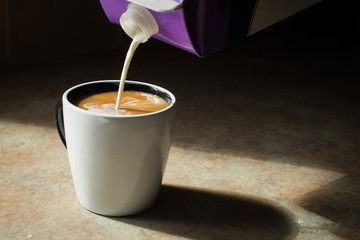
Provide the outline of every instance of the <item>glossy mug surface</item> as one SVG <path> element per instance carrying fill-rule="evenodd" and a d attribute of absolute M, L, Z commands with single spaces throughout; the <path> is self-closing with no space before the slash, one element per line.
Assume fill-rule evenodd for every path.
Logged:
<path fill-rule="evenodd" d="M 173 94 L 167 90 L 151 84 L 131 81 L 126 81 L 124 90 L 139 91 L 156 95 L 168 102 L 168 107 L 159 111 L 140 115 L 112 115 L 90 112 L 75 106 L 72 101 L 80 96 L 87 94 L 117 90 L 119 82 L 118 80 L 103 80 L 81 84 L 71 88 L 64 93 L 61 103 L 57 105 L 56 112 L 57 126 L 61 137 L 67 149 L 72 175 L 77 196 L 81 204 L 87 209 L 98 214 L 110 216 L 124 216 L 139 213 L 150 207 L 156 199 L 160 188 L 167 161 L 171 143 L 171 134 L 175 111 L 174 107 L 176 100 Z"/>

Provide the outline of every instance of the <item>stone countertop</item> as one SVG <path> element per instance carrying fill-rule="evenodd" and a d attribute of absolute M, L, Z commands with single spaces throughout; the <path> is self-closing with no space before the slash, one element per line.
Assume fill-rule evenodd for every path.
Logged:
<path fill-rule="evenodd" d="M 206 58 L 201 59 L 154 40 L 142 45 L 135 54 L 128 79 L 145 81 L 160 85 L 174 92 L 179 102 L 172 147 L 159 198 L 153 207 L 144 213 L 128 217 L 104 217 L 89 212 L 80 206 L 75 194 L 66 151 L 57 135 L 53 110 L 56 103 L 66 89 L 78 83 L 99 79 L 118 79 L 126 49 L 122 49 L 116 54 L 107 53 L 11 66 L 0 71 L 0 239 L 360 239 L 360 169 L 359 44 L 352 36 L 334 36 L 327 30 L 294 25 L 290 21 L 265 30 Z"/>

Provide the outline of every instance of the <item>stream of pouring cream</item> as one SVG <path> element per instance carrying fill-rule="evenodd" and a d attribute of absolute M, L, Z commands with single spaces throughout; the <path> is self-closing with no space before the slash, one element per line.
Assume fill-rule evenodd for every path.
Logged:
<path fill-rule="evenodd" d="M 127 53 L 126 56 L 122 71 L 120 81 L 117 97 L 116 105 L 115 108 L 116 110 L 120 108 L 120 106 L 121 96 L 124 88 L 125 82 L 127 75 L 128 69 L 135 51 L 138 46 L 142 41 L 137 37 L 135 36 L 132 41 L 129 48 Z"/>

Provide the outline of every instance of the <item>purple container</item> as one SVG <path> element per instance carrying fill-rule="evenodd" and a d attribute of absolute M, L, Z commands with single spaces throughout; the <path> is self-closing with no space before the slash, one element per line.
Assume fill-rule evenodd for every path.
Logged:
<path fill-rule="evenodd" d="M 235 1 L 225 0 L 172 0 L 181 4 L 181 8 L 174 11 L 164 12 L 158 12 L 148 9 L 157 21 L 159 28 L 159 32 L 152 37 L 201 57 L 208 55 L 225 47 L 235 40 L 248 35 L 249 28 L 257 0 L 239 0 Z M 100 0 L 102 6 L 108 18 L 111 22 L 120 25 L 119 20 L 121 16 L 127 9 L 128 1 L 124 0 Z"/>

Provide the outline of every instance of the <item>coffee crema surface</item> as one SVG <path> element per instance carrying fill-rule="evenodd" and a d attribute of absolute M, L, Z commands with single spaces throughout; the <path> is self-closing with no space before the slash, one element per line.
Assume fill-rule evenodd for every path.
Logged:
<path fill-rule="evenodd" d="M 85 110 L 92 112 L 111 115 L 136 115 L 149 113 L 156 112 L 168 107 L 168 103 L 163 99 L 155 95 L 143 92 L 135 91 L 123 91 L 121 98 L 120 105 L 119 109 L 116 109 L 116 104 L 117 96 L 118 92 L 114 91 L 109 92 L 105 92 L 92 94 L 78 99 L 73 102 L 76 106 Z"/>

